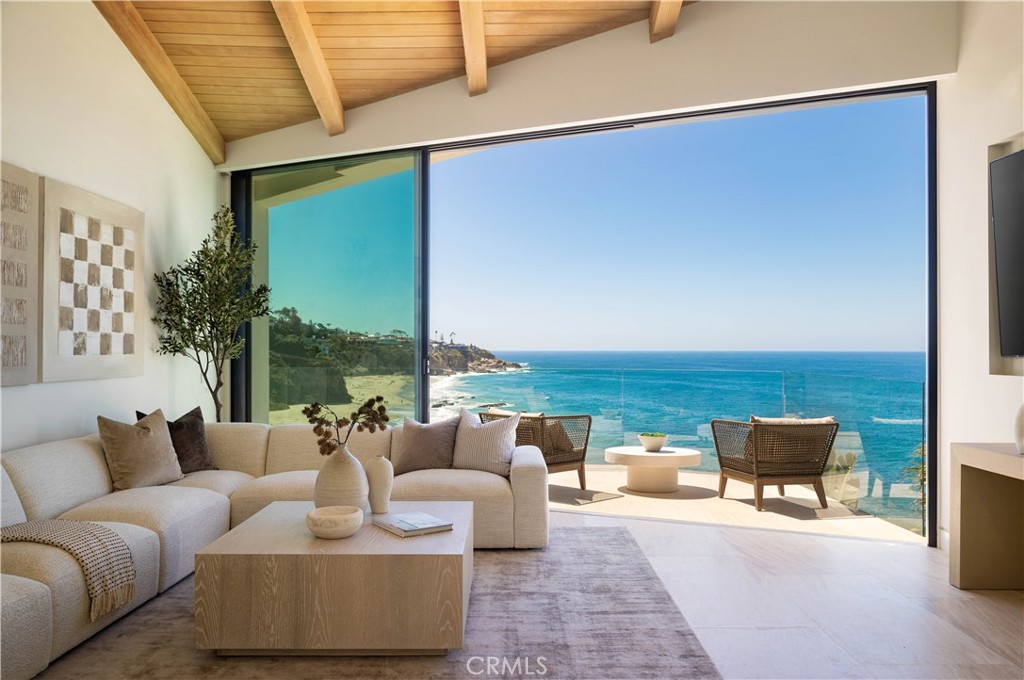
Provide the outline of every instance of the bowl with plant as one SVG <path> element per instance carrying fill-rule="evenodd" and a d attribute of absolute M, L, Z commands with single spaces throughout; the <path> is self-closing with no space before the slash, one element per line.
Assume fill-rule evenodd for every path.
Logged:
<path fill-rule="evenodd" d="M 650 452 L 659 452 L 666 444 L 668 440 L 668 436 L 663 433 L 655 431 L 656 432 L 644 432 L 639 434 L 638 437 L 645 451 Z"/>

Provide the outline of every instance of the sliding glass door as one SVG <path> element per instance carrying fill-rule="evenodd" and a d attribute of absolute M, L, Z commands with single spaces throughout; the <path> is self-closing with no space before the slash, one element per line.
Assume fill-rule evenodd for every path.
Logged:
<path fill-rule="evenodd" d="M 252 421 L 273 423 L 305 422 L 300 409 L 314 401 L 325 403 L 344 416 L 369 397 L 382 394 L 394 416 L 414 415 L 418 363 L 415 338 L 418 224 L 417 154 L 407 152 L 319 163 L 253 173 L 251 180 L 251 237 L 259 245 L 257 277 L 271 286 L 271 315 L 252 324 L 250 381 Z"/>

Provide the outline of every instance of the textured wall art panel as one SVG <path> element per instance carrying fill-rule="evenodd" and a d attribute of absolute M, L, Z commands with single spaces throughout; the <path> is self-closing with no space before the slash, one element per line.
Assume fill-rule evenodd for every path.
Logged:
<path fill-rule="evenodd" d="M 144 214 L 136 209 L 50 179 L 44 179 L 43 347 L 43 382 L 52 382 L 142 375 L 144 346 L 142 340 L 147 319 L 142 268 L 144 260 Z"/>
<path fill-rule="evenodd" d="M 0 374 L 3 386 L 25 385 L 39 382 L 39 310 L 40 262 L 40 180 L 39 176 L 17 167 L 4 163 L 0 167 L 0 183 L 2 187 L 2 218 L 0 222 L 0 304 L 0 325 L 2 332 L 0 343 Z"/>

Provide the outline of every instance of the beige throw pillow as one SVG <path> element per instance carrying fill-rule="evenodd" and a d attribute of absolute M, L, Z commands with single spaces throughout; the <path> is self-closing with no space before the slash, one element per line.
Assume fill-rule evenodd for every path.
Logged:
<path fill-rule="evenodd" d="M 510 473 L 510 464 L 516 444 L 516 431 L 520 418 L 518 413 L 486 423 L 481 423 L 480 417 L 464 408 L 460 412 L 460 419 L 456 435 L 453 464 L 454 468 L 482 470 L 507 477 Z"/>
<path fill-rule="evenodd" d="M 804 419 L 788 417 L 778 418 L 773 418 L 759 417 L 752 415 L 750 417 L 750 423 L 771 424 L 825 424 L 835 422 L 834 417 L 830 416 L 817 418 L 804 418 Z"/>
<path fill-rule="evenodd" d="M 161 410 L 157 410 L 133 424 L 123 423 L 100 416 L 96 419 L 108 467 L 112 478 L 115 491 L 139 487 L 160 485 L 181 479 L 183 475 L 172 443 L 167 423 Z"/>
<path fill-rule="evenodd" d="M 436 423 L 422 424 L 406 416 L 403 427 L 402 452 L 394 467 L 394 474 L 398 475 L 417 470 L 428 469 L 446 469 L 452 467 L 457 430 L 460 422 L 460 416 L 453 417 Z"/>

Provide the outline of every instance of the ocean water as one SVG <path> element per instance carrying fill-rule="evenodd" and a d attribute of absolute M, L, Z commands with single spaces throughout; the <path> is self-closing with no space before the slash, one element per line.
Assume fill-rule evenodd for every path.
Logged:
<path fill-rule="evenodd" d="M 593 418 L 588 463 L 602 463 L 605 447 L 637 443 L 638 432 L 658 430 L 670 435 L 670 443 L 705 451 L 699 470 L 718 471 L 709 424 L 712 418 L 747 420 L 750 415 L 815 417 L 832 415 L 842 424 L 835 448 L 836 454 L 855 453 L 854 471 L 859 490 L 858 506 L 874 514 L 915 517 L 920 515 L 905 471 L 924 438 L 924 397 L 925 355 L 918 352 L 550 352 L 494 351 L 499 358 L 523 364 L 524 369 L 505 373 L 456 376 L 432 389 L 436 418 L 461 406 L 475 408 L 491 405 L 550 414 L 590 414 Z"/>

